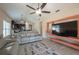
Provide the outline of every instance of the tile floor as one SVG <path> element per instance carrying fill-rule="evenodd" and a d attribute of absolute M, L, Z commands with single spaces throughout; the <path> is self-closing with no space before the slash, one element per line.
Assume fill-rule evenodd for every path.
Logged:
<path fill-rule="evenodd" d="M 43 40 L 36 42 L 31 43 L 20 45 L 19 46 L 18 50 L 19 48 L 18 52 L 19 50 L 18 54 L 21 55 L 79 55 L 79 51 L 66 46 L 56 43 L 50 40 L 46 39 L 47 40 Z"/>
<path fill-rule="evenodd" d="M 79 55 L 79 50 L 76 50 L 72 48 L 65 46 L 61 44 L 59 44 L 50 40 L 51 39 L 45 39 L 35 42 L 24 44 L 20 44 L 20 45 L 16 42 L 15 41 L 13 47 L 6 48 L 9 50 L 7 52 L 6 49 L 4 49 L 0 50 L 0 55 Z M 11 49 L 10 50 L 10 48 L 11 48 Z"/>

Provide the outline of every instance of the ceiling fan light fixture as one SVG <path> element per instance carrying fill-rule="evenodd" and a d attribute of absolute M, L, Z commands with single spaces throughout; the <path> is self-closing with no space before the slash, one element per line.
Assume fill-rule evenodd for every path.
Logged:
<path fill-rule="evenodd" d="M 36 10 L 36 14 L 41 14 L 41 12 L 42 14 L 41 9 L 37 9 L 39 10 Z"/>

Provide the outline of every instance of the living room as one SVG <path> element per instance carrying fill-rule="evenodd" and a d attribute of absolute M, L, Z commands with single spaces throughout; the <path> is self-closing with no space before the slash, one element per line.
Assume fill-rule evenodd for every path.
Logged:
<path fill-rule="evenodd" d="M 0 46 L 0 54 L 3 55 L 68 55 L 79 54 L 79 4 L 77 3 L 9 3 L 11 4 L 7 3 L 4 3 L 0 4 L 0 39 L 1 37 L 0 43 L 1 41 Z M 68 23 L 69 22 L 71 23 Z"/>

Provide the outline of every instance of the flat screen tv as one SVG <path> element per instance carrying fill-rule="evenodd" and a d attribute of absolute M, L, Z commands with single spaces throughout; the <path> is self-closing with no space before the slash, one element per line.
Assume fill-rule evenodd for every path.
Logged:
<path fill-rule="evenodd" d="M 55 34 L 60 36 L 64 36 L 68 37 L 69 36 L 73 37 L 77 37 L 77 21 L 70 21 L 72 22 L 67 22 L 55 24 L 52 24 L 52 34 Z"/>

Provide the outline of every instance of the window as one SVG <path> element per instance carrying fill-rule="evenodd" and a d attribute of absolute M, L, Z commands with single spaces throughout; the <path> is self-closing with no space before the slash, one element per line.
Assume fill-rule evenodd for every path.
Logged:
<path fill-rule="evenodd" d="M 3 37 L 5 37 L 9 35 L 10 35 L 10 23 L 8 23 L 8 22 L 4 20 L 3 23 Z"/>
<path fill-rule="evenodd" d="M 56 25 L 51 28 L 57 32 L 60 32 L 60 26 L 58 25 Z"/>

